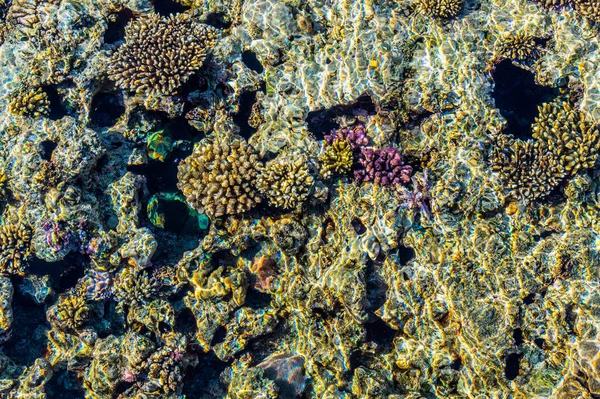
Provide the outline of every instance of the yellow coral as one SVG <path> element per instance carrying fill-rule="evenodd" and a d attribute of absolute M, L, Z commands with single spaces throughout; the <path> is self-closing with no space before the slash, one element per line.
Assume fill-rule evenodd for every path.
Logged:
<path fill-rule="evenodd" d="M 325 178 L 330 178 L 333 174 L 342 175 L 348 174 L 351 170 L 353 163 L 353 153 L 350 144 L 345 140 L 339 139 L 334 141 L 331 145 L 327 147 L 320 157 L 321 167 L 321 175 Z"/>
<path fill-rule="evenodd" d="M 79 328 L 88 320 L 89 314 L 89 309 L 83 296 L 69 295 L 60 300 L 56 309 L 56 313 L 59 320 L 65 327 L 73 329 Z"/>
<path fill-rule="evenodd" d="M 217 30 L 209 26 L 194 22 L 188 14 L 179 14 L 164 18 L 154 14 L 149 17 L 135 19 L 126 27 L 125 44 L 121 46 L 113 56 L 108 66 L 109 77 L 116 82 L 119 87 L 140 93 L 162 95 L 169 95 L 176 94 L 179 87 L 195 72 L 202 66 L 205 58 L 216 42 L 217 36 Z"/>
<path fill-rule="evenodd" d="M 27 262 L 31 256 L 30 250 L 31 232 L 30 228 L 23 223 L 6 223 L 0 227 L 0 275 L 24 275 Z"/>
<path fill-rule="evenodd" d="M 521 61 L 537 56 L 538 49 L 533 36 L 522 33 L 518 33 L 513 35 L 509 35 L 501 39 L 498 44 L 496 51 L 498 56 Z"/>
<path fill-rule="evenodd" d="M 463 6 L 463 0 L 420 0 L 416 6 L 417 11 L 423 14 L 431 17 L 444 18 L 451 18 L 456 16 L 461 10 Z"/>
<path fill-rule="evenodd" d="M 129 304 L 133 304 L 143 302 L 156 293 L 158 289 L 158 284 L 154 278 L 145 271 L 141 271 L 133 267 L 128 267 L 119 272 L 115 277 L 112 289 L 113 294 L 116 300 L 122 303 Z"/>
<path fill-rule="evenodd" d="M 6 201 L 9 197 L 10 192 L 9 191 L 8 182 L 8 178 L 4 169 L 0 168 L 0 201 Z"/>
<path fill-rule="evenodd" d="M 189 204 L 198 210 L 205 213 L 211 218 L 242 213 L 251 209 L 262 200 L 254 184 L 257 176 L 262 167 L 257 155 L 251 146 L 242 138 L 203 140 L 196 145 L 192 154 L 179 165 L 178 176 L 178 186 L 185 196 Z"/>
<path fill-rule="evenodd" d="M 258 177 L 256 185 L 258 189 L 267 199 L 270 205 L 285 209 L 292 209 L 302 205 L 308 196 L 312 187 L 314 180 L 309 171 L 304 159 L 300 158 L 295 160 L 288 159 L 286 155 L 281 155 L 276 159 L 268 163 Z"/>
<path fill-rule="evenodd" d="M 39 87 L 32 90 L 24 89 L 13 95 L 13 98 L 9 106 L 10 111 L 13 115 L 35 117 L 47 116 L 50 111 L 50 103 L 47 94 Z"/>

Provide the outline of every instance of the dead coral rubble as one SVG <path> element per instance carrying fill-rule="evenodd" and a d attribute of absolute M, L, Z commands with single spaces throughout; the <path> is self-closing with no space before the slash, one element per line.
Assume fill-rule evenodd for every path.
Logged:
<path fill-rule="evenodd" d="M 188 14 L 178 14 L 165 18 L 155 15 L 145 18 L 136 19 L 129 23 L 125 29 L 125 43 L 118 49 L 109 62 L 108 69 L 109 77 L 113 80 L 122 88 L 133 91 L 139 94 L 154 95 L 171 95 L 176 94 L 179 87 L 188 80 L 190 76 L 200 68 L 209 52 L 215 44 L 217 39 L 217 30 L 209 26 L 194 22 Z"/>

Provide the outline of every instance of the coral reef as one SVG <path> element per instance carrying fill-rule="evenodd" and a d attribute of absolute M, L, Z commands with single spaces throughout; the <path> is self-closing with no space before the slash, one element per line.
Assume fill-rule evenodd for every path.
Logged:
<path fill-rule="evenodd" d="M 404 164 L 403 157 L 397 149 L 389 147 L 383 150 L 382 149 L 362 148 L 359 159 L 360 167 L 354 171 L 354 178 L 359 182 L 371 182 L 377 184 L 387 185 L 406 184 L 410 182 L 410 177 L 412 173 L 412 167 Z"/>
<path fill-rule="evenodd" d="M 157 293 L 159 286 L 157 281 L 144 270 L 141 271 L 134 268 L 124 268 L 115 276 L 112 288 L 112 293 L 115 299 L 121 303 L 128 305 L 143 302 L 148 300 Z"/>
<path fill-rule="evenodd" d="M 255 186 L 257 177 L 263 166 L 253 148 L 243 139 L 239 137 L 226 138 L 205 139 L 195 145 L 193 153 L 180 163 L 178 173 L 178 186 L 185 196 L 190 205 L 212 218 L 246 212 L 258 204 L 261 200 L 258 190 Z"/>
<path fill-rule="evenodd" d="M 48 115 L 50 111 L 50 105 L 47 94 L 39 87 L 32 89 L 23 89 L 16 94 L 13 94 L 13 99 L 10 104 L 10 110 L 13 114 L 21 116 L 27 116 L 37 118 Z"/>
<path fill-rule="evenodd" d="M 258 176 L 256 183 L 256 187 L 261 194 L 268 200 L 269 205 L 284 209 L 292 209 L 300 207 L 306 200 L 313 186 L 314 180 L 309 171 L 307 164 L 307 160 L 301 157 L 297 157 L 287 154 L 283 154 L 275 159 L 267 163 Z"/>
<path fill-rule="evenodd" d="M 354 157 L 351 145 L 345 140 L 334 140 L 331 145 L 326 146 L 319 158 L 321 165 L 321 175 L 326 179 L 336 175 L 344 176 L 350 174 L 354 161 Z"/>
<path fill-rule="evenodd" d="M 168 95 L 176 94 L 181 85 L 187 81 L 191 75 L 200 68 L 209 52 L 215 44 L 217 37 L 217 31 L 212 27 L 194 22 L 189 14 L 176 14 L 166 18 L 155 14 L 148 17 L 132 20 L 126 27 L 125 44 L 119 47 L 108 64 L 108 74 L 120 87 L 143 94 Z"/>
<path fill-rule="evenodd" d="M 59 321 L 64 327 L 72 329 L 77 329 L 84 325 L 84 323 L 88 320 L 89 314 L 89 310 L 85 298 L 74 295 L 68 295 L 60 299 L 56 308 L 56 314 Z"/>
<path fill-rule="evenodd" d="M 4 169 L 0 168 L 0 201 L 7 201 L 9 198 L 10 194 L 8 177 Z"/>
<path fill-rule="evenodd" d="M 457 16 L 463 8 L 463 0 L 423 0 L 416 2 L 415 7 L 418 12 L 423 14 L 427 16 L 441 18 L 451 18 Z"/>
<path fill-rule="evenodd" d="M 31 236 L 31 229 L 23 222 L 19 222 L 13 223 L 5 221 L 0 228 L 0 275 L 24 275 L 27 264 L 32 255 L 30 250 Z"/>
<path fill-rule="evenodd" d="M 494 139 L 494 145 L 490 159 L 494 170 L 499 172 L 506 188 L 514 198 L 530 201 L 545 197 L 565 179 L 583 169 L 592 168 L 597 158 L 597 152 L 600 147 L 600 132 L 597 126 L 586 120 L 584 115 L 574 107 L 570 99 L 559 98 L 551 103 L 546 103 L 539 107 L 539 114 L 532 126 L 532 140 L 524 141 L 505 134 L 499 134 Z"/>
<path fill-rule="evenodd" d="M 507 58 L 512 60 L 523 61 L 529 60 L 538 56 L 540 51 L 539 47 L 536 43 L 534 37 L 522 32 L 510 34 L 500 39 L 496 47 L 496 52 L 499 57 Z"/>

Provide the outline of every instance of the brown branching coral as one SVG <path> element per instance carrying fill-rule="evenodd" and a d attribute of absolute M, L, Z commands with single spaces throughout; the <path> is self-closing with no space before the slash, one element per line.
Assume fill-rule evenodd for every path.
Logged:
<path fill-rule="evenodd" d="M 119 48 L 110 61 L 108 68 L 109 77 L 116 82 L 119 87 L 139 93 L 161 95 L 172 95 L 177 93 L 177 89 L 195 72 L 200 68 L 209 52 L 216 43 L 217 35 L 217 30 L 209 26 L 194 22 L 188 14 L 178 14 L 165 18 L 155 15 L 145 18 L 136 19 L 129 23 L 125 29 L 125 43 Z"/>
<path fill-rule="evenodd" d="M 565 168 L 553 152 L 543 151 L 533 140 L 525 141 L 515 139 L 510 135 L 500 134 L 495 139 L 494 147 L 491 158 L 493 169 L 499 173 L 504 183 L 505 188 L 515 197 L 523 200 L 530 201 L 547 196 L 566 176 Z"/>
<path fill-rule="evenodd" d="M 7 223 L 6 220 L 4 225 L 0 226 L 0 275 L 24 275 L 27 262 L 31 256 L 30 248 L 31 236 L 31 230 L 25 223 Z"/>
<path fill-rule="evenodd" d="M 600 131 L 597 126 L 586 120 L 584 114 L 574 108 L 574 105 L 568 100 L 560 99 L 550 103 L 546 103 L 539 107 L 539 114 L 532 127 L 532 137 L 540 142 L 545 148 L 558 156 L 562 165 L 569 174 L 573 174 L 582 169 L 587 169 L 593 166 L 597 158 L 597 154 L 600 149 Z"/>
<path fill-rule="evenodd" d="M 499 172 L 506 188 L 514 197 L 527 201 L 531 201 L 546 196 L 566 178 L 580 170 L 592 167 L 597 159 L 597 154 L 600 149 L 600 132 L 596 126 L 585 120 L 584 115 L 576 109 L 569 99 L 560 98 L 550 103 L 546 103 L 539 107 L 539 115 L 532 126 L 532 140 L 525 141 L 514 138 L 510 135 L 502 134 L 496 136 L 491 158 L 493 169 Z"/>
<path fill-rule="evenodd" d="M 211 140 L 205 139 L 196 144 L 193 153 L 179 165 L 178 176 L 178 186 L 185 196 L 189 204 L 198 210 L 205 213 L 211 218 L 242 213 L 251 209 L 262 200 L 254 184 L 257 176 L 262 167 L 257 155 L 252 147 L 242 138 L 235 137 L 230 139 L 222 138 Z"/>
<path fill-rule="evenodd" d="M 50 104 L 47 93 L 42 90 L 43 89 L 39 87 L 31 90 L 25 88 L 14 94 L 9 106 L 10 112 L 15 115 L 21 116 L 38 117 L 47 116 L 50 111 Z"/>
<path fill-rule="evenodd" d="M 463 0 L 418 0 L 418 1 L 415 7 L 418 12 L 425 15 L 432 17 L 443 18 L 451 18 L 456 16 L 462 10 L 463 4 Z"/>
<path fill-rule="evenodd" d="M 89 309 L 83 296 L 69 295 L 68 296 L 61 298 L 56 308 L 56 315 L 61 324 L 70 329 L 77 329 L 84 325 L 89 317 Z"/>
<path fill-rule="evenodd" d="M 8 177 L 4 169 L 0 168 L 0 201 L 6 201 L 9 197 L 10 195 Z"/>
<path fill-rule="evenodd" d="M 320 155 L 321 169 L 321 174 L 324 178 L 328 178 L 335 174 L 340 175 L 346 175 L 350 173 L 354 161 L 352 148 L 346 140 L 340 139 L 334 141 L 331 145 L 326 147 L 324 152 Z"/>
<path fill-rule="evenodd" d="M 539 54 L 539 49 L 534 39 L 534 37 L 523 33 L 518 33 L 509 35 L 501 39 L 496 46 L 496 52 L 498 56 L 513 60 L 524 61 L 535 57 Z"/>
<path fill-rule="evenodd" d="M 294 160 L 288 159 L 286 155 L 282 155 L 267 164 L 258 177 L 256 185 L 258 189 L 267 199 L 270 205 L 285 209 L 293 209 L 301 206 L 308 196 L 311 190 L 314 180 L 309 171 L 304 159 L 300 158 Z"/>
<path fill-rule="evenodd" d="M 154 295 L 158 290 L 159 286 L 155 279 L 145 271 L 141 271 L 135 268 L 125 268 L 115 276 L 112 291 L 115 299 L 119 302 L 127 304 L 132 304 L 144 302 Z"/>
<path fill-rule="evenodd" d="M 596 0 L 574 0 L 574 7 L 577 13 L 595 23 L 600 23 L 600 1 Z"/>

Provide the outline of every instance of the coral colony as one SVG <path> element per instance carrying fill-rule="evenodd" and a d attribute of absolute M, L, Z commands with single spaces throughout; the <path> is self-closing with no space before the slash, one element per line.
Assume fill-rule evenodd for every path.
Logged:
<path fill-rule="evenodd" d="M 599 398 L 600 208 L 598 154 L 600 150 L 600 3 L 595 0 L 502 1 L 422 0 L 0 0 L 0 399 L 40 399 L 204 399 Z"/>

